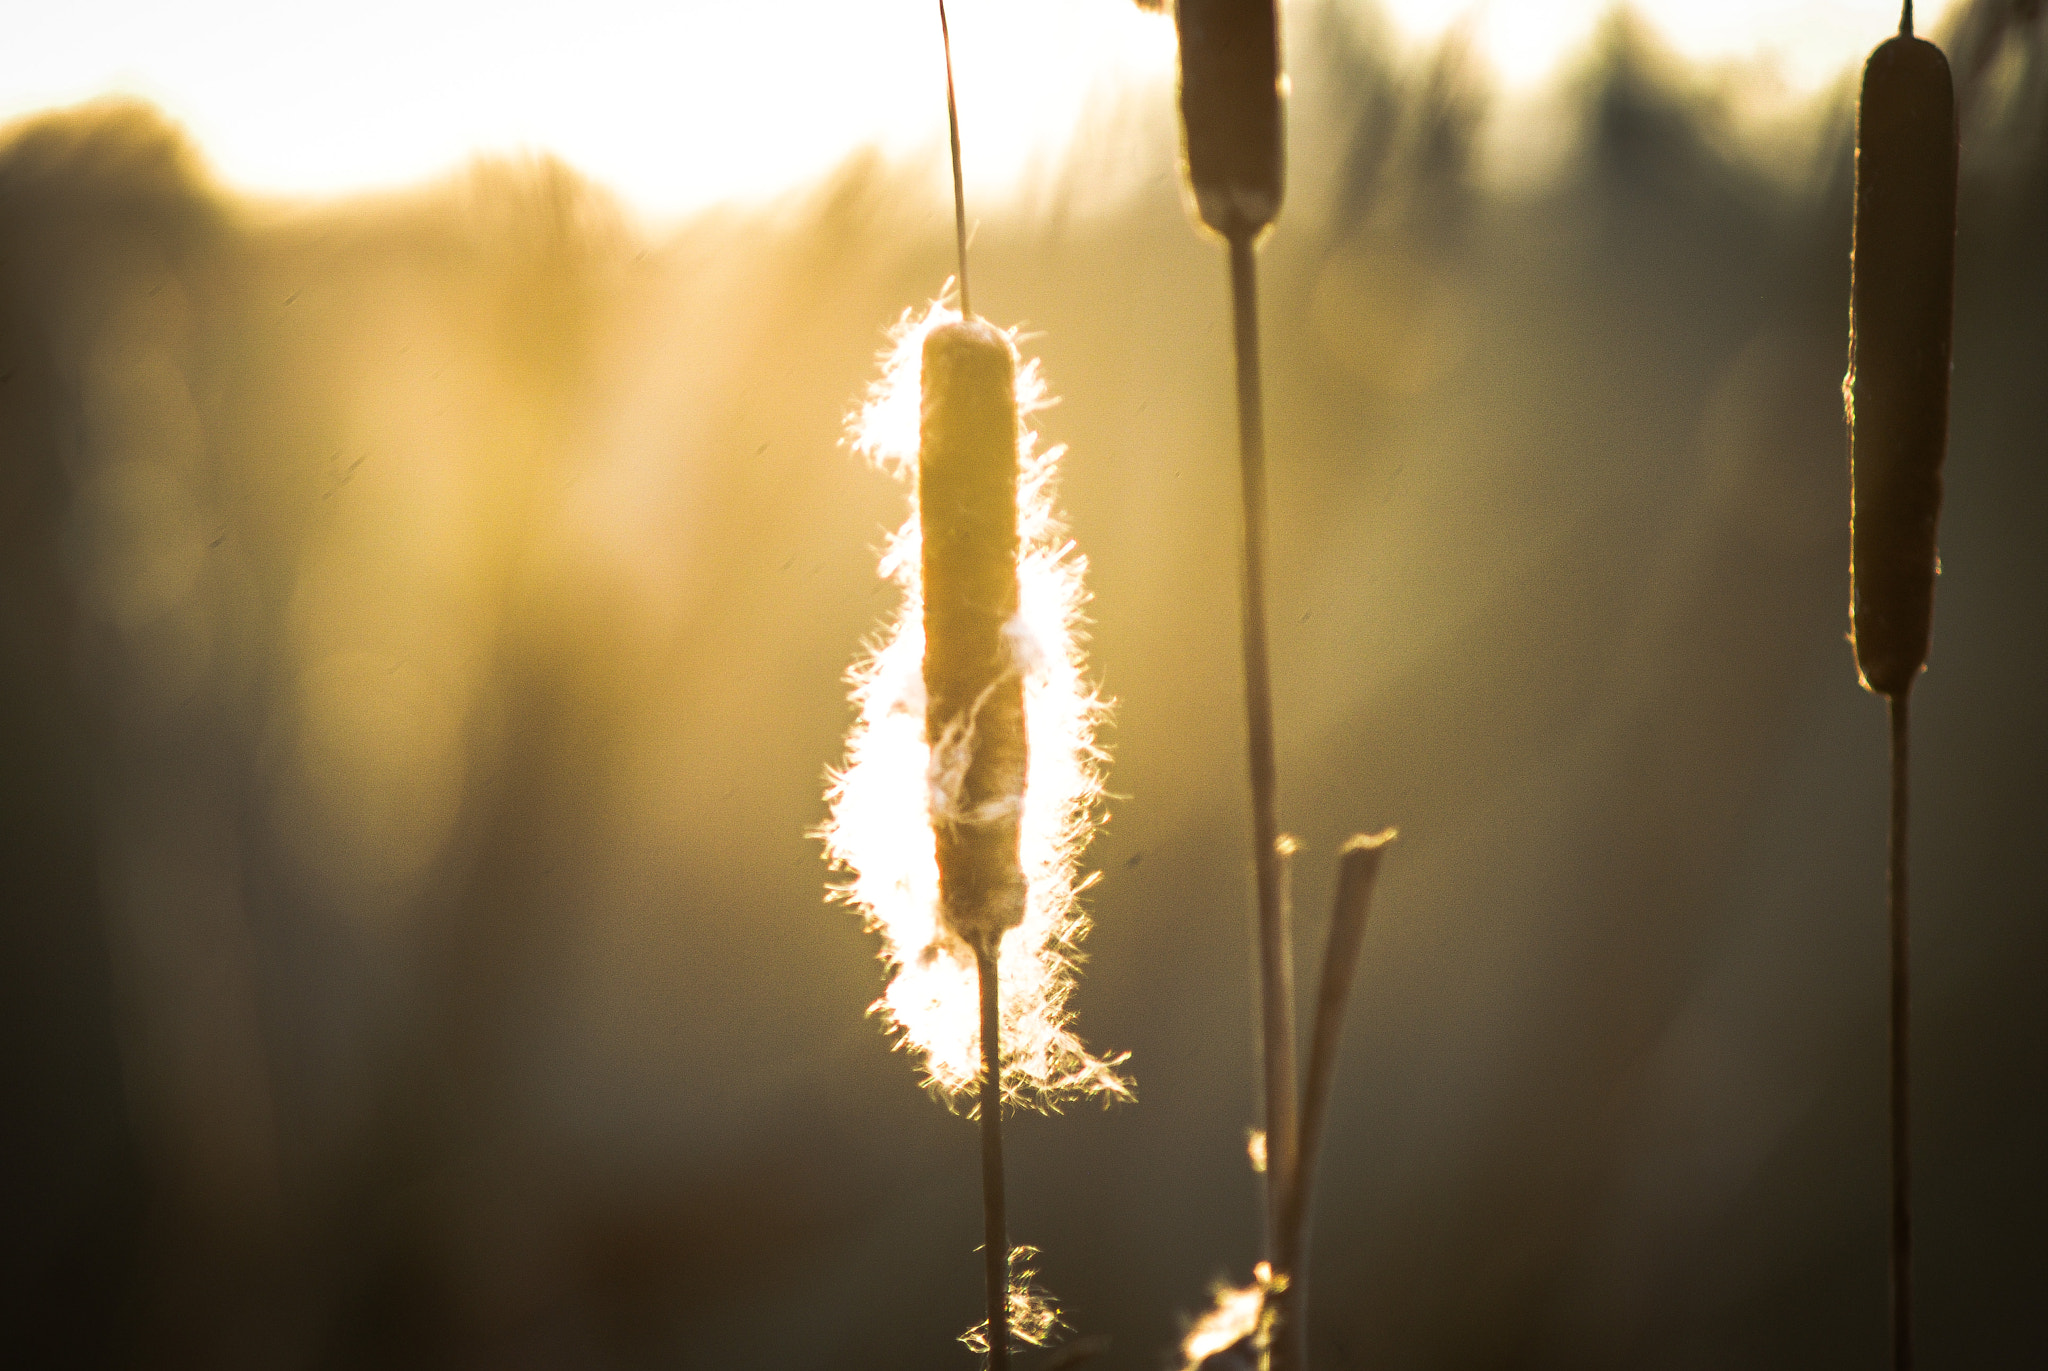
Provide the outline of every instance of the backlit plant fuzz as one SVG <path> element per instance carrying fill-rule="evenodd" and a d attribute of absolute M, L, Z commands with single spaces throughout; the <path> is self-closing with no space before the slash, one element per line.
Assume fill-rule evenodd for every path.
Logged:
<path fill-rule="evenodd" d="M 1037 1249 L 1026 1244 L 1010 1248 L 1007 1299 L 1010 1338 L 1015 1342 L 1033 1346 L 1044 1346 L 1063 1325 L 1058 1309 L 1050 1297 L 1032 1283 L 1038 1273 L 1028 1265 L 1039 1254 Z M 987 1320 L 961 1335 L 960 1341 L 976 1355 L 986 1355 L 989 1350 Z"/>
<path fill-rule="evenodd" d="M 1022 922 L 1002 935 L 999 960 L 1004 1099 L 1043 1109 L 1079 1097 L 1129 1098 L 1131 1088 L 1115 1069 L 1126 1059 L 1092 1057 L 1071 1030 L 1067 1005 L 1086 919 L 1077 897 L 1094 878 L 1080 879 L 1078 858 L 1093 832 L 1105 758 L 1094 737 L 1106 706 L 1086 678 L 1080 639 L 1086 565 L 1053 507 L 1056 467 L 1064 448 L 1039 449 L 1027 417 L 1050 404 L 1036 360 L 1017 367 L 1019 608 L 1005 635 L 1023 678 L 1028 765 L 1019 852 L 1026 885 Z M 920 528 L 914 501 L 909 517 L 886 543 L 878 571 L 901 586 L 904 597 L 892 621 L 848 674 L 858 717 L 849 736 L 845 764 L 829 779 L 829 817 L 820 830 L 829 860 L 849 877 L 833 890 L 884 937 L 882 956 L 893 974 L 873 1009 L 920 1060 L 928 1083 L 949 1105 L 972 1112 L 980 1067 L 979 1001 L 974 951 L 941 920 L 932 810 L 944 800 L 926 734 Z M 961 315 L 936 301 L 920 315 L 908 312 L 891 333 L 880 376 L 849 423 L 849 446 L 889 474 L 916 484 L 923 350 L 926 334 Z"/>
<path fill-rule="evenodd" d="M 1253 1283 L 1244 1287 L 1216 1286 L 1211 1306 L 1189 1328 L 1181 1344 L 1183 1371 L 1195 1371 L 1209 1358 L 1251 1339 L 1256 1350 L 1266 1341 L 1269 1306 L 1267 1296 L 1281 1288 L 1285 1278 L 1275 1278 L 1269 1264 L 1261 1261 L 1255 1268 Z"/>

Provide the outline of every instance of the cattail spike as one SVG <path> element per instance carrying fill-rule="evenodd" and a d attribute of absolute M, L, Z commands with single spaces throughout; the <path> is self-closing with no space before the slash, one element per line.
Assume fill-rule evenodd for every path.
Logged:
<path fill-rule="evenodd" d="M 1913 37 L 1897 37 L 1880 44 L 1866 64 L 1859 107 L 1851 299 L 1850 364 L 1844 386 L 1850 434 L 1852 497 L 1852 633 L 1862 681 L 1876 692 L 1894 698 L 1908 690 L 1927 660 L 1949 402 L 1957 185 L 1957 125 L 1949 65 L 1937 46 Z"/>
<path fill-rule="evenodd" d="M 1845 380 L 1851 454 L 1852 636 L 1863 683 L 1887 698 L 1892 729 L 1887 891 L 1890 989 L 1888 1021 L 1891 1218 L 1889 1250 L 1892 1367 L 1907 1371 L 1913 1366 L 1909 1068 L 1910 1028 L 1907 863 L 1907 713 L 1910 688 L 1927 662 L 1949 404 L 1959 138 L 1949 63 L 1937 47 L 1911 36 L 1910 0 L 1898 36 L 1879 45 L 1866 64 L 1858 113 L 1849 372 Z"/>
<path fill-rule="evenodd" d="M 1902 14 L 1899 31 L 1899 36 L 1909 38 L 1914 36 L 1912 0 L 1903 0 Z"/>
<path fill-rule="evenodd" d="M 931 753 L 931 811 L 937 846 L 943 918 L 971 946 L 994 951 L 1001 934 L 1024 919 L 1025 884 L 1019 861 L 1019 836 L 1028 758 L 1023 717 L 1023 681 L 1011 643 L 1018 608 L 1017 433 L 1014 353 L 1005 334 L 981 320 L 961 320 L 932 329 L 924 341 L 918 483 L 924 593 L 926 724 Z"/>
<path fill-rule="evenodd" d="M 1276 0 L 1179 0 L 1174 9 L 1180 49 L 1180 97 L 1185 139 L 1186 170 L 1201 220 L 1227 239 L 1253 238 L 1277 217 L 1283 194 L 1284 164 L 1278 22 Z"/>
<path fill-rule="evenodd" d="M 1087 927 L 1079 858 L 1095 827 L 1103 754 L 1093 739 L 1105 705 L 1090 686 L 1079 642 L 1085 566 L 1055 506 L 1057 451 L 1041 451 L 1020 417 L 1043 405 L 1046 392 L 1037 368 L 1015 362 L 1012 336 L 937 304 L 894 328 L 880 377 L 849 424 L 850 447 L 879 468 L 922 486 L 922 501 L 887 543 L 880 571 L 904 592 L 898 612 L 849 676 L 857 717 L 847 740 L 846 763 L 830 777 L 828 820 L 816 831 L 846 881 L 833 889 L 880 933 L 891 973 L 876 1009 L 950 1105 L 969 1109 L 982 1074 L 975 1009 L 975 945 L 1000 938 L 1004 1099 L 1041 1109 L 1070 1098 L 1129 1098 L 1131 1085 L 1115 1071 L 1124 1058 L 1091 1056 L 1071 1027 L 1076 948 Z M 969 596 L 965 618 L 979 653 L 959 647 L 959 563 L 979 566 L 959 512 L 983 508 L 998 525 L 977 544 L 997 557 L 977 574 L 987 593 Z M 992 903 L 960 888 L 979 870 Z M 1009 857 L 985 871 L 987 850 Z M 994 490 L 962 497 L 961 484 Z"/>

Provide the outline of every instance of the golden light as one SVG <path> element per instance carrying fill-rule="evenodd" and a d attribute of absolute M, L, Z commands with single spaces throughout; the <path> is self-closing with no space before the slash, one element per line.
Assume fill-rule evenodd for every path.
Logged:
<path fill-rule="evenodd" d="M 312 196 L 397 188 L 449 173 L 479 154 L 551 153 L 651 216 L 679 214 L 722 201 L 767 199 L 821 175 L 862 147 L 930 164 L 935 195 L 943 195 L 945 122 L 937 22 L 927 0 L 853 5 L 816 0 L 740 6 L 702 0 L 659 6 L 600 0 L 574 6 L 363 0 L 345 12 L 235 0 L 193 0 L 173 7 L 130 0 L 21 7 L 0 56 L 0 120 L 115 93 L 144 97 L 184 125 L 228 185 L 261 195 Z M 1171 22 L 1123 0 L 957 0 L 952 9 L 962 122 L 972 141 L 975 202 L 991 210 L 1058 161 L 1078 133 L 1129 102 L 1163 98 L 1174 72 Z M 1747 63 L 1774 74 L 1788 94 L 1805 94 L 1853 68 L 1873 40 L 1897 24 L 1893 0 L 1728 1 L 1640 0 L 1633 7 L 1677 54 L 1697 64 Z M 1460 24 L 1509 97 L 1545 86 L 1585 48 L 1614 4 L 1602 0 L 1387 0 L 1378 7 L 1403 49 L 1417 53 Z M 1931 32 L 1953 0 L 1922 0 L 1918 21 Z"/>
<path fill-rule="evenodd" d="M 611 189 L 643 214 L 674 215 L 725 200 L 767 198 L 822 174 L 864 146 L 898 157 L 942 149 L 946 124 L 938 23 L 929 0 L 890 3 L 650 4 L 597 0 L 575 6 L 364 0 L 345 9 L 202 0 L 167 7 L 126 0 L 80 0 L 16 14 L 0 62 L 0 119 L 111 94 L 140 95 L 186 126 L 218 173 L 233 187 L 263 194 L 321 195 L 401 187 L 450 172 L 478 154 L 551 153 Z M 1171 24 L 1122 0 L 957 0 L 952 9 L 962 122 L 972 130 L 977 200 L 1015 184 L 1035 160 L 1058 155 L 1090 109 L 1171 79 Z"/>
<path fill-rule="evenodd" d="M 1015 1342 L 1036 1347 L 1045 1345 L 1064 1325 L 1060 1313 L 1052 1300 L 1032 1283 L 1038 1273 L 1028 1265 L 1038 1257 L 1038 1248 L 1018 1244 L 1010 1249 L 1010 1280 L 1006 1294 L 1010 1338 Z M 988 1325 L 986 1320 L 959 1337 L 960 1342 L 977 1355 L 985 1355 L 989 1352 Z"/>
<path fill-rule="evenodd" d="M 1183 1339 L 1181 1349 L 1185 1371 L 1194 1371 L 1203 1361 L 1258 1333 L 1268 1292 L 1274 1285 L 1270 1264 L 1261 1262 L 1256 1265 L 1253 1283 L 1243 1287 L 1218 1286 L 1213 1293 L 1211 1307 L 1192 1324 Z"/>
<path fill-rule="evenodd" d="M 1000 955 L 1004 1098 L 1043 1107 L 1081 1096 L 1129 1097 L 1130 1087 L 1115 1071 L 1123 1059 L 1092 1057 L 1069 1027 L 1075 949 L 1088 925 L 1077 899 L 1093 878 L 1081 879 L 1078 862 L 1093 830 L 1103 782 L 1095 729 L 1106 707 L 1087 679 L 1080 643 L 1086 562 L 1067 535 L 1053 503 L 1060 446 L 1039 451 L 1027 423 L 1019 441 L 1019 610 L 1010 630 L 1011 650 L 1025 673 L 1024 708 L 1030 755 L 1019 846 L 1027 890 L 1024 921 L 1004 935 Z M 873 1009 L 920 1058 L 929 1085 L 951 1104 L 970 1098 L 980 1073 L 979 998 L 974 954 L 940 919 L 938 869 L 930 817 L 936 783 L 926 734 L 919 526 L 914 503 L 910 516 L 888 541 L 878 572 L 898 585 L 904 598 L 893 621 L 849 675 L 858 716 L 828 793 L 830 816 L 820 830 L 829 859 L 850 878 L 834 891 L 881 933 L 892 977 Z M 896 326 L 877 381 L 849 426 L 849 446 L 895 477 L 914 480 L 925 334 L 960 315 L 938 302 Z M 1026 417 L 1049 403 L 1041 372 L 1033 360 L 1017 370 L 1017 411 Z"/>

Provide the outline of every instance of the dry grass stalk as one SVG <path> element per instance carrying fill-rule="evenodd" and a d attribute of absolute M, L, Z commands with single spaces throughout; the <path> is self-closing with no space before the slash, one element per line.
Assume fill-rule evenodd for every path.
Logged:
<path fill-rule="evenodd" d="M 1307 1352 L 1300 1345 L 1305 1327 L 1309 1238 L 1313 1182 L 1332 1089 L 1341 1034 L 1363 944 L 1368 909 L 1384 850 L 1397 834 L 1391 828 L 1372 835 L 1353 835 L 1342 848 L 1338 887 L 1323 958 L 1302 1098 L 1299 1151 L 1279 1223 L 1281 1246 L 1278 1267 L 1289 1279 L 1277 1298 L 1281 1313 L 1275 1324 L 1276 1362 L 1290 1356 L 1305 1365 Z"/>

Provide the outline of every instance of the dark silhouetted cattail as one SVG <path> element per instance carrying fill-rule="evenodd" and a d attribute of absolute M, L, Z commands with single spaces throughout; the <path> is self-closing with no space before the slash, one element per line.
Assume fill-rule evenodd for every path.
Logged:
<path fill-rule="evenodd" d="M 1175 9 L 1180 51 L 1180 96 L 1188 177 L 1202 222 L 1232 240 L 1254 236 L 1277 216 L 1283 196 L 1283 147 L 1278 26 L 1275 0 L 1179 0 Z"/>
<path fill-rule="evenodd" d="M 1867 688 L 1893 698 L 1906 692 L 1927 661 L 1949 400 L 1957 177 L 1957 130 L 1950 68 L 1938 47 L 1910 35 L 1910 21 L 1900 34 L 1877 47 L 1866 64 L 1859 107 L 1852 281 L 1850 362 L 1845 388 L 1851 445 L 1852 499 L 1852 628 L 1858 667 Z"/>
<path fill-rule="evenodd" d="M 1891 1345 L 1893 1371 L 1910 1371 L 1913 1359 L 1910 1055 L 1909 780 L 1908 692 L 1927 662 L 1949 401 L 1958 157 L 1955 107 L 1950 69 L 1940 49 L 1913 36 L 1911 4 L 1906 2 L 1898 35 L 1877 47 L 1865 66 L 1858 123 L 1849 370 L 1844 385 L 1851 440 L 1852 630 L 1859 670 L 1866 687 L 1886 697 L 1890 729 L 1890 813 L 1887 863 Z"/>
<path fill-rule="evenodd" d="M 976 318 L 934 327 L 924 340 L 918 484 L 924 598 L 926 725 L 931 750 L 932 817 L 937 846 L 942 914 L 951 928 L 973 947 L 989 949 L 1024 917 L 1025 885 L 1019 859 L 1019 835 L 1028 760 L 1023 711 L 1023 680 L 1013 647 L 1018 606 L 1018 426 L 1014 352 L 1003 332 Z"/>

